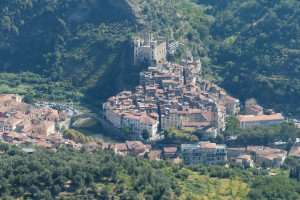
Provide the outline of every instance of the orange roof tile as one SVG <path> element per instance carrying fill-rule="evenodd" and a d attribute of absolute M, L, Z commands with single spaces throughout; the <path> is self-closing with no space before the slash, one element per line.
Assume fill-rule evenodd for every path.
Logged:
<path fill-rule="evenodd" d="M 277 114 L 267 115 L 256 115 L 258 116 L 252 115 L 239 115 L 238 118 L 240 122 L 248 122 L 263 121 L 267 121 L 280 120 L 284 120 L 284 117 L 279 113 L 275 113 Z"/>

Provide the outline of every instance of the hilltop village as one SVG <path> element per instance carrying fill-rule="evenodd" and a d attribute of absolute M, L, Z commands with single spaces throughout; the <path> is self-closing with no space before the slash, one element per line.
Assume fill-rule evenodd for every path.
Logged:
<path fill-rule="evenodd" d="M 167 61 L 167 55 L 175 52 L 178 44 L 173 42 L 171 43 L 161 40 L 154 40 L 150 34 L 145 34 L 136 38 L 134 42 L 134 64 L 149 64 L 148 69 L 140 73 L 140 84 L 132 91 L 123 91 L 115 96 L 109 98 L 103 105 L 103 110 L 104 116 L 111 125 L 123 131 L 128 138 L 142 140 L 146 134 L 149 141 L 156 141 L 162 139 L 162 132 L 172 129 L 200 131 L 204 134 L 206 139 L 211 138 L 216 138 L 218 134 L 225 130 L 226 124 L 226 119 L 233 116 L 238 119 L 240 128 L 246 128 L 275 125 L 282 123 L 286 120 L 280 113 L 276 113 L 271 110 L 266 110 L 254 101 L 247 101 L 245 107 L 243 114 L 240 113 L 240 100 L 231 96 L 226 91 L 215 84 L 203 78 L 201 61 L 197 60 L 190 56 L 183 60 L 179 63 L 175 63 Z M 284 150 L 270 147 L 252 146 L 245 148 L 228 148 L 224 145 L 221 145 L 207 141 L 203 141 L 199 143 L 187 144 L 181 144 L 181 146 L 165 146 L 160 150 L 151 150 L 151 146 L 136 141 L 136 146 L 142 149 L 140 152 L 148 152 L 148 156 L 157 158 L 170 159 L 176 161 L 180 158 L 186 164 L 194 164 L 201 163 L 212 164 L 225 163 L 229 160 L 238 164 L 250 167 L 254 166 L 254 161 L 259 164 L 263 163 L 267 166 L 272 167 L 278 167 L 282 165 L 288 153 Z M 127 143 L 121 143 L 113 146 L 114 151 L 121 155 L 128 154 L 130 148 Z"/>
<path fill-rule="evenodd" d="M 240 100 L 233 97 L 217 85 L 203 78 L 201 60 L 189 56 L 177 63 L 167 61 L 167 55 L 174 54 L 178 46 L 178 42 L 168 42 L 161 40 L 154 40 L 151 35 L 146 34 L 141 37 L 136 38 L 134 42 L 134 56 L 133 61 L 135 65 L 145 65 L 149 67 L 140 73 L 139 84 L 131 91 L 123 91 L 116 95 L 111 97 L 103 104 L 102 113 L 106 122 L 113 128 L 120 130 L 126 137 L 127 142 L 121 143 L 107 143 L 103 142 L 84 144 L 63 137 L 63 131 L 70 128 L 70 122 L 74 114 L 67 109 L 55 109 L 43 104 L 36 103 L 32 105 L 25 103 L 20 95 L 4 94 L 0 95 L 0 141 L 7 143 L 24 146 L 29 144 L 55 150 L 63 145 L 79 150 L 83 148 L 93 151 L 100 149 L 112 151 L 121 156 L 130 155 L 153 160 L 170 160 L 176 163 L 183 163 L 189 165 L 201 163 L 208 164 L 224 164 L 229 162 L 248 167 L 253 167 L 257 164 L 269 167 L 280 167 L 288 155 L 300 158 L 300 142 L 296 142 L 289 153 L 283 148 L 259 146 L 235 147 L 228 147 L 223 144 L 217 144 L 208 140 L 214 139 L 225 130 L 227 118 L 232 117 L 237 118 L 240 129 L 281 124 L 286 119 L 279 113 L 265 109 L 253 100 L 246 101 L 242 114 Z M 154 145 L 165 138 L 163 132 L 171 130 L 189 131 L 190 132 L 197 131 L 202 133 L 202 138 L 200 142 L 192 143 L 182 142 L 178 144 L 165 144 L 158 146 Z M 28 152 L 33 149 L 24 149 Z"/>
<path fill-rule="evenodd" d="M 167 57 L 168 52 L 174 52 L 175 44 L 168 44 L 164 41 L 154 41 L 151 35 L 146 34 L 141 38 L 137 38 L 134 43 L 134 60 L 135 64 L 148 63 L 150 66 L 147 70 L 140 73 L 140 85 L 136 87 L 133 91 L 124 91 L 110 98 L 103 105 L 104 116 L 113 126 L 129 132 L 133 138 L 141 138 L 142 134 L 147 132 L 152 140 L 158 139 L 161 131 L 173 128 L 180 129 L 189 129 L 200 130 L 206 133 L 208 137 L 216 137 L 218 133 L 224 131 L 226 126 L 226 117 L 235 116 L 239 119 L 241 128 L 252 127 L 262 125 L 271 125 L 278 124 L 284 121 L 284 117 L 279 113 L 275 113 L 271 111 L 267 114 L 263 112 L 263 108 L 255 103 L 250 101 L 246 106 L 246 115 L 240 115 L 240 101 L 226 93 L 226 91 L 210 81 L 203 79 L 202 75 L 202 65 L 200 60 L 196 60 L 191 56 L 181 61 L 180 64 L 168 62 Z"/>
<path fill-rule="evenodd" d="M 136 87 L 134 91 L 124 91 L 110 98 L 104 103 L 103 108 L 106 119 L 110 121 L 115 127 L 123 129 L 129 129 L 137 138 L 145 131 L 149 133 L 151 139 L 159 138 L 159 132 L 173 128 L 181 129 L 190 128 L 200 130 L 204 130 L 209 134 L 215 135 L 219 132 L 225 130 L 225 120 L 227 115 L 237 115 L 239 112 L 239 100 L 228 95 L 225 90 L 208 81 L 201 79 L 202 64 L 200 60 L 195 60 L 191 57 L 184 60 L 179 64 L 172 63 L 166 61 L 167 47 L 165 42 L 152 41 L 149 37 L 147 41 L 138 39 L 135 43 L 135 62 L 141 62 L 156 63 L 140 74 L 140 85 Z"/>

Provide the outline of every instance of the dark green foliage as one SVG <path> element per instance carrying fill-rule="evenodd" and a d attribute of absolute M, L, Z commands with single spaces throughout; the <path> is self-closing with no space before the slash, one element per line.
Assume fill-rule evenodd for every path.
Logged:
<path fill-rule="evenodd" d="M 215 70 L 219 70 L 219 74 L 223 79 L 222 85 L 234 94 L 240 97 L 244 100 L 251 97 L 255 97 L 258 101 L 266 106 L 275 108 L 289 114 L 298 115 L 300 110 L 300 105 L 298 100 L 300 96 L 300 83 L 299 79 L 300 75 L 299 45 L 300 41 L 299 33 L 300 29 L 299 23 L 300 19 L 300 2 L 295 0 L 288 1 L 250 0 L 241 1 L 237 0 L 225 0 L 223 1 L 204 1 L 212 6 L 211 12 L 215 17 L 215 23 L 212 28 L 212 34 L 215 40 L 211 46 L 211 56 L 214 60 L 215 64 L 222 67 Z"/>
<path fill-rule="evenodd" d="M 250 97 L 256 97 L 261 104 L 284 111 L 288 114 L 298 115 L 300 110 L 300 80 L 299 40 L 300 3 L 295 0 L 284 1 L 256 0 L 199 0 L 198 3 L 209 7 L 196 6 L 195 2 L 189 0 L 167 1 L 155 1 L 133 0 L 136 6 L 141 8 L 139 15 L 124 0 L 79 0 L 57 1 L 23 0 L 1 0 L 0 8 L 0 92 L 26 94 L 25 100 L 30 103 L 34 97 L 56 100 L 88 100 L 88 103 L 99 106 L 98 102 L 121 90 L 136 85 L 138 74 L 143 68 L 131 66 L 131 37 L 137 25 L 136 17 L 140 18 L 146 27 L 187 44 L 193 55 L 202 57 L 203 64 L 217 72 L 223 86 L 231 92 L 244 100 Z M 0 199 L 53 199 L 58 196 L 68 199 L 109 199 L 113 196 L 118 196 L 122 199 L 137 199 L 141 194 L 146 199 L 173 199 L 181 194 L 175 179 L 185 180 L 190 175 L 174 168 L 166 175 L 168 166 L 162 163 L 151 163 L 128 157 L 118 157 L 109 152 L 100 152 L 93 154 L 62 149 L 55 153 L 41 150 L 31 155 L 25 154 L 16 149 L 0 144 L 1 155 L 0 176 Z M 299 194 L 300 189 L 296 181 L 281 176 L 267 177 L 265 171 L 255 170 L 250 172 L 231 168 L 198 166 L 192 169 L 210 177 L 225 178 L 242 177 L 251 187 L 249 199 L 300 199 Z M 300 136 L 299 130 L 288 124 L 273 127 L 242 130 L 237 128 L 236 119 L 229 120 L 225 136 L 238 135 L 238 143 L 246 145 L 265 145 L 280 140 L 289 142 Z M 168 131 L 165 138 L 175 143 L 198 141 L 196 136 L 186 132 Z M 289 161 L 286 166 L 290 171 L 290 177 L 299 181 L 299 167 L 297 162 Z M 180 49 L 173 61 L 186 54 L 185 49 Z"/>
<path fill-rule="evenodd" d="M 122 26 L 114 23 L 122 19 L 131 19 L 130 14 L 112 3 L 108 0 L 99 2 L 94 0 L 86 1 L 81 0 L 46 2 L 42 2 L 37 0 L 21 1 L 12 0 L 14 1 L 1 1 L 1 36 L 0 55 L 1 61 L 0 65 L 2 70 L 12 71 L 19 70 L 23 71 L 28 70 L 40 73 L 51 74 L 51 79 L 61 79 L 63 74 L 71 72 L 66 69 L 63 63 L 70 62 L 69 68 L 74 68 L 75 65 L 82 64 L 88 65 L 85 57 L 90 53 L 83 50 L 84 46 L 93 44 L 96 50 L 101 46 L 101 42 L 107 40 L 112 40 L 111 35 L 115 30 L 121 31 Z M 104 50 L 113 46 L 112 42 L 103 45 Z M 109 30 L 105 26 L 106 23 L 113 24 Z M 83 51 L 74 53 L 80 47 Z M 116 14 L 108 14 L 109 10 Z M 73 50 L 72 58 L 70 54 Z"/>
<path fill-rule="evenodd" d="M 299 158 L 291 156 L 289 156 L 285 161 L 283 168 L 284 166 L 284 168 L 289 170 L 289 177 L 293 179 L 298 181 L 299 183 L 300 179 L 300 162 Z"/>
<path fill-rule="evenodd" d="M 290 169 L 290 178 L 292 178 L 298 181 L 300 181 L 300 166 L 298 166 L 300 165 L 296 166 Z"/>
<path fill-rule="evenodd" d="M 232 116 L 232 117 L 227 118 L 226 121 L 226 127 L 225 134 L 223 135 L 229 136 L 234 135 L 237 129 L 239 129 L 239 122 L 237 118 Z"/>
<path fill-rule="evenodd" d="M 39 0 L 19 1 L 15 0 L 9 1 L 4 0 L 0 5 L 0 69 L 1 73 L 6 72 L 18 73 L 17 76 L 22 76 L 24 72 L 29 71 L 36 74 L 43 81 L 40 86 L 20 80 L 10 83 L 7 74 L 2 78 L 7 82 L 0 86 L 0 92 L 19 93 L 32 93 L 34 97 L 62 100 L 71 99 L 77 101 L 87 99 L 87 103 L 99 106 L 99 102 L 121 90 L 130 88 L 138 84 L 138 73 L 144 68 L 137 66 L 132 66 L 132 52 L 131 37 L 134 31 L 142 29 L 140 23 L 145 27 L 158 32 L 163 36 L 168 36 L 183 42 L 188 38 L 193 54 L 207 56 L 207 51 L 199 38 L 206 39 L 209 35 L 201 35 L 209 32 L 209 25 L 212 19 L 206 16 L 202 8 L 189 0 L 181 0 L 177 2 L 133 0 L 131 4 L 124 0 L 105 0 L 101 1 L 91 0 L 48 1 L 44 2 Z M 43 83 L 49 84 L 47 88 Z M 202 34 L 199 36 L 197 30 Z M 62 91 L 67 91 L 64 95 Z"/>
<path fill-rule="evenodd" d="M 200 173 L 200 174 L 207 175 L 211 177 L 220 178 L 231 178 L 238 177 L 243 179 L 248 182 L 249 182 L 252 176 L 262 175 L 266 175 L 267 174 L 263 171 L 255 171 L 245 170 L 241 168 L 226 168 L 223 166 L 212 166 L 208 167 L 203 165 L 196 165 L 191 167 L 190 168 L 194 171 L 196 171 Z"/>
<path fill-rule="evenodd" d="M 19 74 L 9 73 L 0 73 L 0 93 L 16 93 L 20 94 L 25 95 L 25 100 L 30 102 L 33 99 L 29 99 L 32 97 L 36 98 L 40 98 L 52 100 L 63 100 L 72 99 L 78 102 L 82 98 L 82 94 L 79 92 L 79 88 L 75 88 L 69 81 L 63 81 L 55 82 L 50 80 L 50 79 L 34 73 L 28 72 L 17 73 Z"/>
<path fill-rule="evenodd" d="M 274 126 L 266 127 L 258 127 L 246 129 L 235 129 L 233 132 L 234 135 L 237 135 L 237 139 L 235 142 L 236 145 L 242 145 L 246 146 L 251 145 L 269 145 L 273 143 L 279 141 L 288 142 L 294 142 L 296 138 L 300 137 L 300 129 L 296 128 L 293 124 L 287 123 L 282 123 L 284 124 Z"/>
<path fill-rule="evenodd" d="M 160 199 L 163 195 L 169 198 L 177 187 L 171 179 L 162 171 L 158 165 L 148 163 L 144 161 L 129 157 L 124 158 L 116 156 L 109 152 L 104 152 L 100 151 L 94 154 L 66 149 L 61 149 L 56 153 L 40 150 L 31 155 L 22 153 L 17 149 L 2 144 L 1 149 L 5 150 L 1 156 L 0 175 L 0 196 L 13 198 L 22 197 L 29 199 L 53 199 L 57 197 L 63 198 L 68 191 L 74 198 L 78 195 L 90 199 L 106 199 L 112 196 L 119 196 L 125 199 L 132 199 L 132 197 L 145 194 L 151 195 L 155 199 Z"/>
<path fill-rule="evenodd" d="M 173 128 L 169 130 L 165 130 L 163 133 L 164 137 L 163 143 L 172 144 L 192 143 L 195 142 L 199 141 L 199 138 L 194 134 L 194 130 L 182 129 L 184 130 L 178 130 L 174 128 Z"/>
<path fill-rule="evenodd" d="M 144 129 L 142 133 L 142 137 L 144 140 L 148 140 L 150 138 L 150 134 L 149 131 L 145 130 Z"/>
<path fill-rule="evenodd" d="M 95 141 L 93 137 L 90 137 L 85 135 L 80 132 L 77 131 L 73 129 L 66 129 L 68 130 L 64 130 L 63 135 L 64 138 L 72 140 L 79 143 L 85 144 L 90 142 L 94 142 Z"/>
<path fill-rule="evenodd" d="M 134 17 L 127 3 L 122 1 L 117 2 L 110 0 L 100 1 L 94 0 L 46 1 L 32 0 L 26 1 L 4 1 L 0 2 L 0 73 L 7 72 L 20 73 L 16 76 L 21 76 L 27 71 L 38 74 L 27 78 L 31 83 L 22 79 L 1 85 L 1 92 L 38 93 L 37 98 L 43 94 L 46 98 L 60 100 L 70 99 L 77 100 L 82 99 L 82 95 L 86 94 L 87 99 L 104 99 L 109 96 L 115 91 L 133 84 L 140 69 L 131 69 L 130 38 L 134 21 Z M 9 79 L 10 74 L 5 74 L 1 80 L 5 81 Z M 33 76 L 38 77 L 40 84 L 35 86 L 36 80 Z M 27 84 L 34 87 L 22 87 Z M 61 94 L 61 90 L 66 91 L 66 94 Z"/>
<path fill-rule="evenodd" d="M 211 184 L 220 179 L 239 179 L 247 183 L 250 187 L 249 199 L 299 199 L 300 195 L 300 189 L 298 184 L 294 180 L 290 179 L 286 176 L 279 175 L 274 177 L 269 177 L 267 171 L 262 169 L 254 169 L 244 170 L 240 168 L 229 168 L 222 166 L 205 166 L 203 165 L 193 166 L 189 169 L 184 169 L 180 166 L 173 166 L 164 162 L 152 162 L 141 160 L 131 157 L 119 157 L 110 152 L 99 151 L 94 153 L 90 153 L 82 151 L 76 151 L 69 149 L 59 149 L 56 153 L 45 150 L 39 149 L 33 154 L 25 154 L 17 148 L 4 144 L 0 144 L 1 155 L 0 176 L 0 193 L 1 199 L 14 199 L 18 198 L 31 199 L 109 199 L 113 196 L 122 199 L 148 199 L 155 200 L 180 198 L 189 188 L 190 181 L 194 178 L 199 181 L 204 179 L 208 176 L 216 179 L 210 179 L 209 183 L 203 182 L 197 182 L 200 184 Z M 201 197 L 201 194 L 195 194 L 196 196 Z M 183 192 L 181 185 L 185 188 Z"/>
<path fill-rule="evenodd" d="M 279 200 L 300 199 L 300 188 L 299 184 L 295 181 L 290 179 L 284 175 L 277 175 L 273 177 L 269 176 L 267 170 L 259 169 L 250 169 L 246 170 L 241 168 L 226 168 L 222 166 L 214 166 L 206 167 L 202 165 L 194 166 L 193 165 L 192 170 L 199 172 L 201 174 L 208 175 L 212 177 L 223 178 L 231 178 L 238 177 L 250 185 L 251 189 L 247 199 L 263 200 L 270 199 Z"/>
<path fill-rule="evenodd" d="M 33 104 L 34 103 L 33 96 L 31 94 L 27 94 L 29 95 L 24 96 L 23 101 L 28 104 Z"/>
<path fill-rule="evenodd" d="M 300 197 L 300 190 L 299 183 L 295 181 L 292 181 L 285 177 L 281 176 L 278 176 L 274 177 L 259 177 L 253 182 L 252 187 L 256 189 L 250 191 L 249 198 L 249 199 L 262 200 L 270 199 L 275 200 L 292 200 L 299 199 Z"/>

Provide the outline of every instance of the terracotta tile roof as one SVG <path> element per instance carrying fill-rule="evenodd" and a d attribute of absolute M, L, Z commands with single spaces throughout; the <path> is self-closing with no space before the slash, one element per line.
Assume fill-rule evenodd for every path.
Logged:
<path fill-rule="evenodd" d="M 206 142 L 201 142 L 199 143 L 200 147 L 200 148 L 205 149 L 216 149 L 217 148 L 217 144 L 216 143 Z"/>
<path fill-rule="evenodd" d="M 266 159 L 272 160 L 278 158 L 280 158 L 286 155 L 288 153 L 285 150 L 273 148 L 261 146 L 248 146 L 247 148 L 247 152 L 253 152 L 257 154 L 255 155 L 262 157 Z"/>
<path fill-rule="evenodd" d="M 136 153 L 142 153 L 146 151 L 147 149 L 145 145 L 140 141 L 126 141 L 126 144 L 128 148 L 128 150 L 132 151 Z"/>
<path fill-rule="evenodd" d="M 269 121 L 280 120 L 284 120 L 284 117 L 279 113 L 275 113 L 277 114 L 265 115 L 256 115 L 258 116 L 252 115 L 239 115 L 238 118 L 240 122 L 247 122 L 264 121 Z"/>
<path fill-rule="evenodd" d="M 294 145 L 291 149 L 289 153 L 289 156 L 300 157 L 300 146 L 296 145 Z"/>
<path fill-rule="evenodd" d="M 172 153 L 172 154 L 175 153 L 173 154 L 177 153 L 177 147 L 164 147 L 163 150 L 164 153 L 169 153 L 167 154 Z"/>
<path fill-rule="evenodd" d="M 128 149 L 126 144 L 124 143 L 118 143 L 113 145 L 115 146 L 113 148 L 117 151 L 127 151 Z"/>

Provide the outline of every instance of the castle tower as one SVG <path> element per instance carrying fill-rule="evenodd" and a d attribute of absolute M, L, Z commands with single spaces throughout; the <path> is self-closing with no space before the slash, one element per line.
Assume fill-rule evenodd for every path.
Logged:
<path fill-rule="evenodd" d="M 141 37 L 136 38 L 134 41 L 134 64 L 137 65 L 143 63 L 148 63 L 149 65 L 158 63 L 162 63 L 166 61 L 167 49 L 166 43 L 165 41 L 161 41 L 153 40 L 152 38 L 152 34 L 147 32 L 141 33 Z"/>

